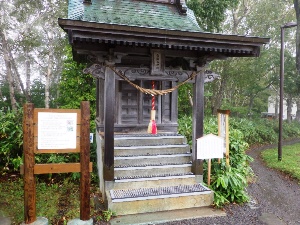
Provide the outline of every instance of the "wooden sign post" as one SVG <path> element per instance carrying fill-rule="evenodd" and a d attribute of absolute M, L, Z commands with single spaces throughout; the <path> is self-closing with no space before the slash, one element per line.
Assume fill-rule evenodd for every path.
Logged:
<path fill-rule="evenodd" d="M 223 138 L 224 138 L 225 142 L 224 150 L 226 162 L 227 165 L 229 165 L 229 118 L 230 110 L 218 110 L 218 135 Z M 220 164 L 220 160 L 219 158 L 219 162 Z"/>
<path fill-rule="evenodd" d="M 92 170 L 92 163 L 90 163 L 90 111 L 89 102 L 85 101 L 81 103 L 81 109 L 35 109 L 33 103 L 28 103 L 24 105 L 23 129 L 24 169 L 24 214 L 25 224 L 33 223 L 36 219 L 36 189 L 35 174 L 59 173 L 80 172 L 80 220 L 90 220 L 90 173 Z M 35 164 L 34 154 L 55 153 L 72 153 L 80 153 L 80 163 L 41 164 Z"/>

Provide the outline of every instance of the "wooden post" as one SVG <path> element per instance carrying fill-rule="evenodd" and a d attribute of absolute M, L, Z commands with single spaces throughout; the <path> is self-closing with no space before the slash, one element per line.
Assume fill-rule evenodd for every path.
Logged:
<path fill-rule="evenodd" d="M 225 117 L 226 131 L 225 141 L 226 143 L 226 153 L 225 155 L 226 159 L 226 163 L 229 167 L 230 164 L 229 159 L 229 109 L 228 112 L 227 112 Z"/>
<path fill-rule="evenodd" d="M 88 101 L 85 101 L 81 102 L 81 120 L 80 125 L 81 123 L 80 130 L 80 169 L 81 167 L 80 174 L 80 219 L 84 221 L 90 219 L 90 173 L 89 169 L 90 157 L 90 141 L 89 137 L 90 133 L 90 106 Z"/>
<path fill-rule="evenodd" d="M 208 175 L 207 180 L 207 185 L 210 186 L 210 184 L 211 178 L 210 180 L 211 174 L 211 159 L 208 159 L 208 172 L 207 177 Z"/>
<path fill-rule="evenodd" d="M 104 104 L 104 169 L 103 167 L 104 173 L 104 180 L 107 181 L 113 181 L 114 179 L 114 118 L 115 112 L 114 114 L 115 98 L 115 75 L 114 71 L 107 67 L 106 67 L 105 71 Z"/>
<path fill-rule="evenodd" d="M 34 104 L 28 103 L 24 105 L 23 128 L 23 140 L 24 162 L 24 216 L 25 224 L 33 223 L 36 219 L 36 183 L 34 173 L 34 166 L 35 162 L 33 145 L 34 147 L 34 125 L 33 127 Z"/>
<path fill-rule="evenodd" d="M 225 142 L 225 157 L 226 163 L 229 167 L 229 118 L 230 110 L 217 110 L 218 114 L 218 134 L 219 136 L 224 138 Z M 222 116 L 225 116 L 225 121 L 222 120 Z M 225 125 L 221 123 L 224 122 L 225 122 Z"/>
<path fill-rule="evenodd" d="M 218 117 L 218 136 L 221 136 L 221 115 L 218 111 L 218 115 L 217 113 Z M 219 165 L 221 163 L 221 159 L 219 157 L 218 161 Z"/>
<path fill-rule="evenodd" d="M 203 175 L 203 160 L 197 159 L 197 139 L 203 136 L 204 120 L 204 70 L 203 68 L 198 76 L 195 77 L 195 82 L 193 88 L 193 137 L 192 150 L 193 148 L 192 158 L 193 162 L 192 163 L 192 169 L 194 174 L 197 175 Z"/>

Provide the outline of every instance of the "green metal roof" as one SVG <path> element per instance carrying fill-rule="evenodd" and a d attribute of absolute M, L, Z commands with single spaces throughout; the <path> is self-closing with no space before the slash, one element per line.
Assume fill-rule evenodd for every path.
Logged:
<path fill-rule="evenodd" d="M 176 5 L 154 2 L 138 0 L 93 0 L 91 4 L 83 4 L 81 0 L 69 0 L 68 15 L 68 19 L 73 20 L 108 24 L 112 24 L 132 26 L 173 30 L 196 32 L 202 32 L 201 28 L 197 24 L 193 11 L 188 8 L 186 15 L 180 14 L 176 6 Z"/>

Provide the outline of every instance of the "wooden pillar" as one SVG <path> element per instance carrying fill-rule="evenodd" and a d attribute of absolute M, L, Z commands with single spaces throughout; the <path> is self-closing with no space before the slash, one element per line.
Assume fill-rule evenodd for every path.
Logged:
<path fill-rule="evenodd" d="M 193 130 L 192 151 L 192 169 L 194 174 L 197 175 L 203 175 L 203 160 L 197 159 L 197 150 L 196 139 L 197 139 L 203 136 L 204 130 L 203 132 L 204 126 L 204 67 L 200 72 L 195 78 L 195 82 L 193 88 L 193 114 L 192 118 L 193 122 Z"/>
<path fill-rule="evenodd" d="M 90 134 L 90 105 L 88 101 L 85 101 L 81 102 L 81 111 L 80 142 L 80 183 L 80 219 L 84 221 L 90 219 L 90 173 L 89 169 L 90 159 L 90 142 L 89 138 Z"/>
<path fill-rule="evenodd" d="M 115 73 L 108 67 L 106 67 L 105 71 L 104 94 L 104 169 L 103 167 L 104 175 L 104 180 L 107 181 L 113 181 L 114 179 L 114 125 L 115 107 L 114 109 L 115 103 Z"/>
<path fill-rule="evenodd" d="M 34 155 L 34 129 L 33 122 L 34 108 L 34 104 L 28 103 L 24 105 L 23 128 L 23 140 L 24 162 L 24 216 L 25 224 L 33 223 L 36 219 L 36 183 L 34 173 L 34 166 L 35 162 Z"/>

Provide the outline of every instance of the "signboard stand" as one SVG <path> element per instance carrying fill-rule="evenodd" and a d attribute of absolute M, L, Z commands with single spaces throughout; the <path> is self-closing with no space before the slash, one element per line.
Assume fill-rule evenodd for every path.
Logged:
<path fill-rule="evenodd" d="M 225 155 L 226 163 L 229 167 L 229 118 L 230 110 L 218 110 L 218 135 L 223 138 L 224 138 L 225 142 Z M 220 157 L 218 160 L 219 164 L 220 162 Z"/>
<path fill-rule="evenodd" d="M 81 103 L 81 109 L 35 109 L 33 103 L 28 103 L 24 105 L 23 129 L 24 168 L 22 172 L 24 173 L 24 216 L 25 224 L 35 223 L 36 219 L 36 187 L 35 176 L 36 174 L 59 173 L 80 172 L 80 220 L 86 221 L 90 219 L 90 173 L 92 170 L 92 163 L 90 163 L 90 111 L 89 102 L 85 101 Z M 72 153 L 80 153 L 80 163 L 48 164 L 35 164 L 35 154 L 54 153 Z"/>
<path fill-rule="evenodd" d="M 209 134 L 197 139 L 197 159 L 208 159 L 208 174 L 207 183 L 208 187 L 210 185 L 211 165 L 211 159 L 214 158 L 219 158 L 223 157 L 224 147 L 224 139 L 218 136 L 211 134 Z"/>

